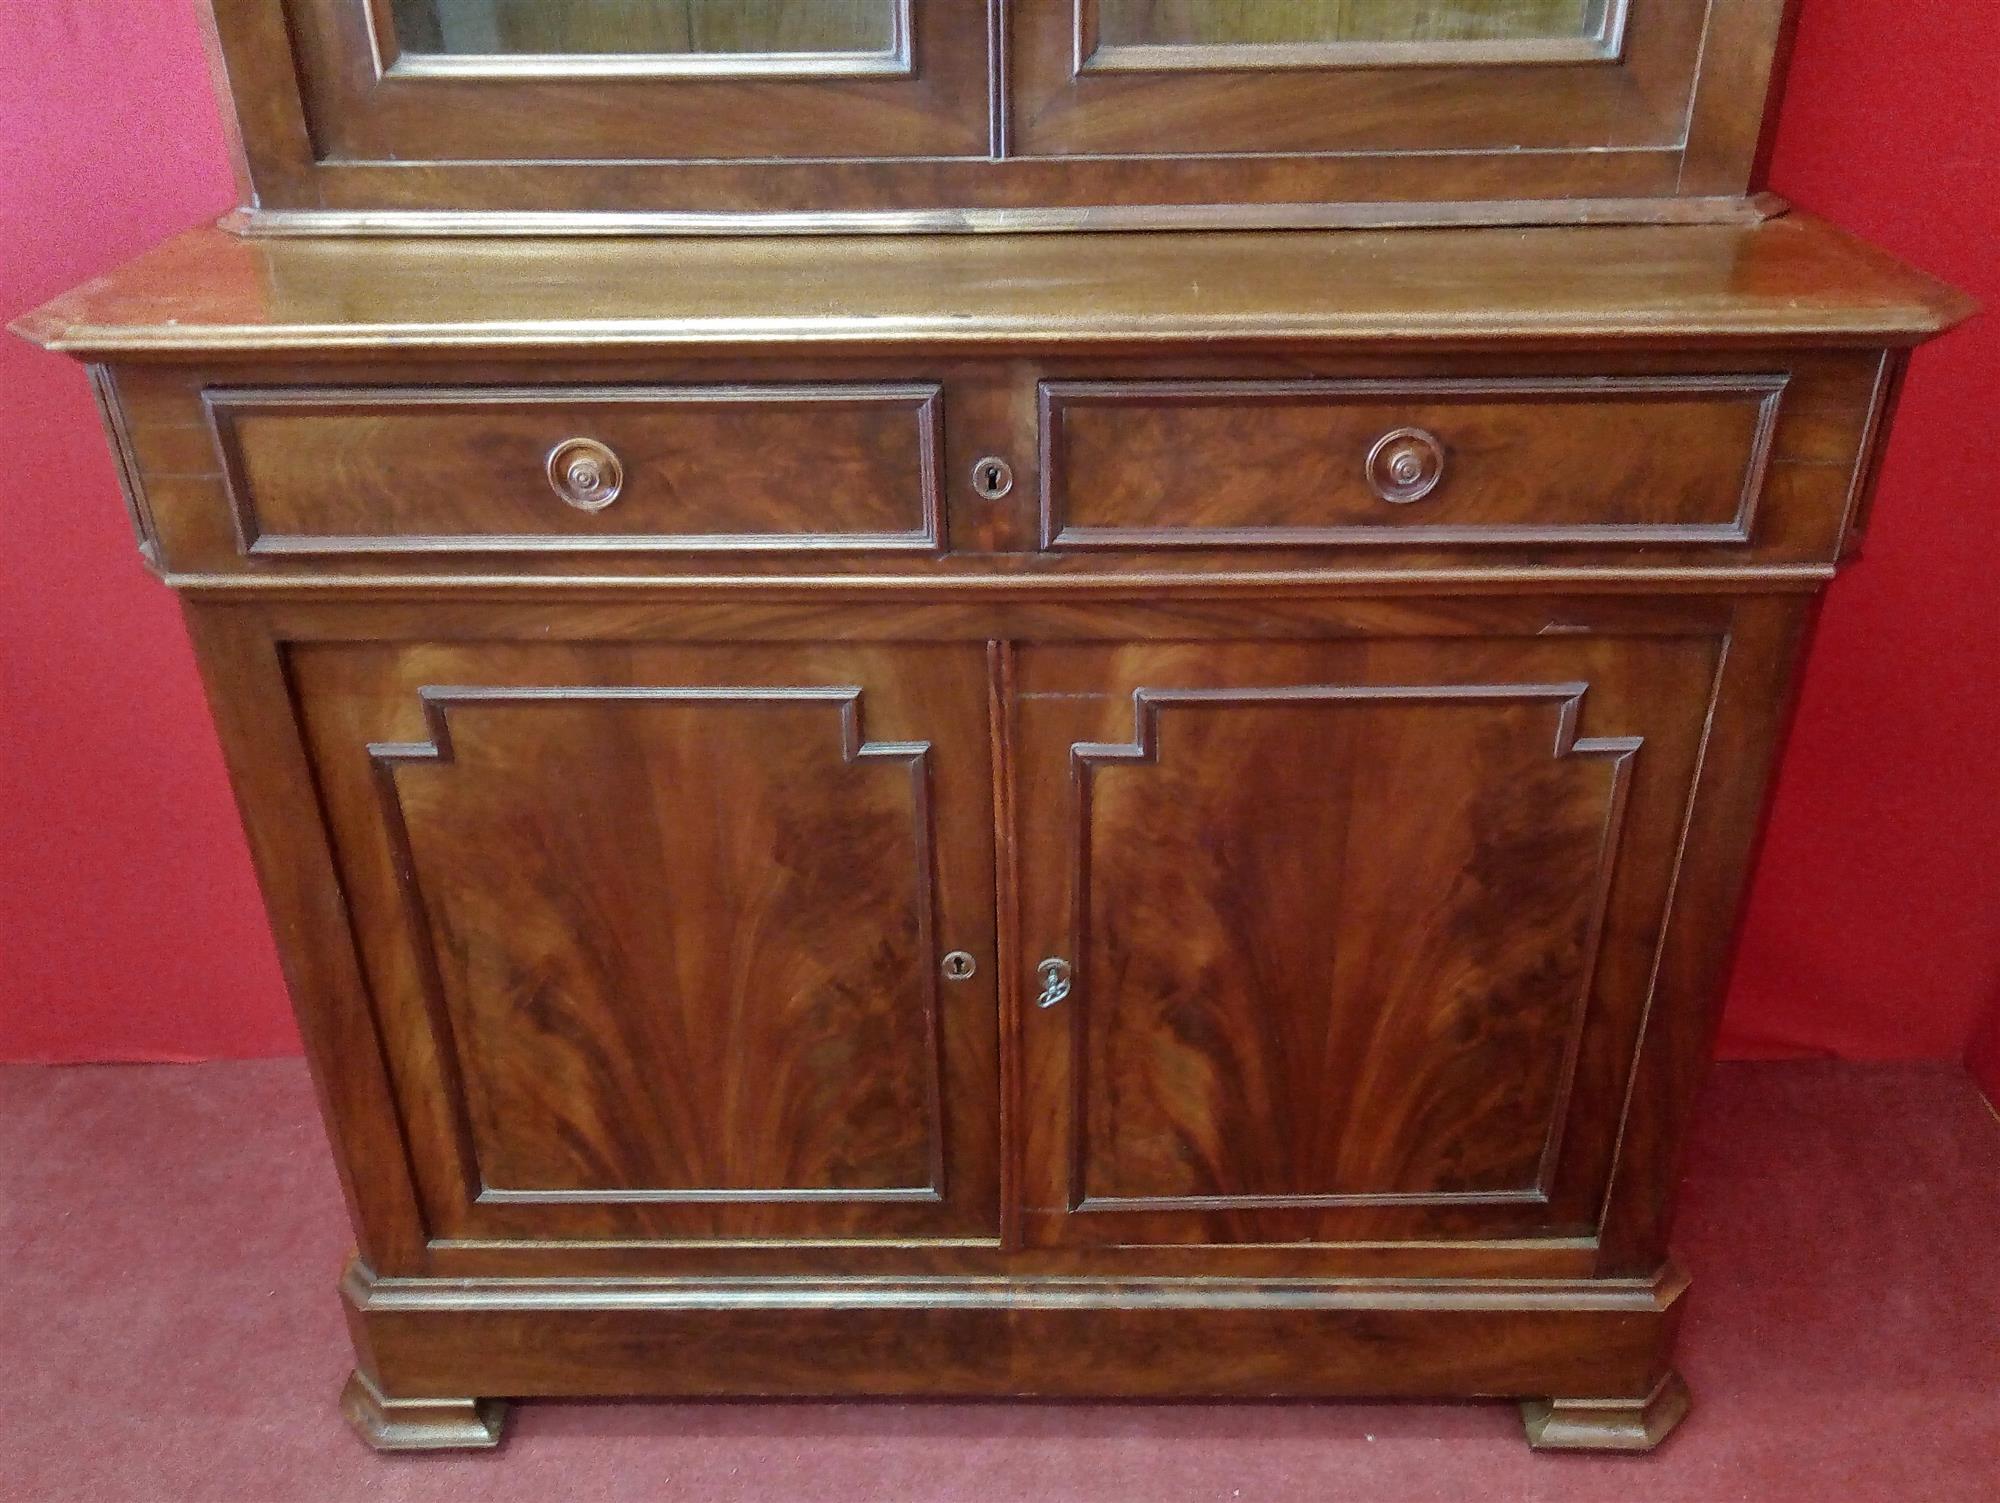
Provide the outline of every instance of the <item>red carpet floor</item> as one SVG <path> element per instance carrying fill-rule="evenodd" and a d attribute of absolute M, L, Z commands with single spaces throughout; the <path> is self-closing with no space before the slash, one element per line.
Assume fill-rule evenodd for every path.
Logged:
<path fill-rule="evenodd" d="M 1727 1065 L 1715 1072 L 1694 1153 L 1678 1247 L 1696 1275 L 1682 1366 L 1697 1395 L 1692 1418 L 1652 1458 L 1540 1457 L 1527 1452 L 1511 1405 L 532 1404 L 517 1408 L 507 1445 L 488 1455 L 376 1458 L 345 1430 L 334 1411 L 347 1348 L 333 1289 L 347 1236 L 300 1065 L 274 1063 L 0 1070 L 0 1503 L 196 1500 L 243 1503 L 439 1500 L 736 1500 L 1174 1503 L 1178 1500 L 1478 1500 L 1823 1500 L 1827 1503 L 2000 1501 L 2000 1127 L 1963 1074 L 1943 1066 Z"/>

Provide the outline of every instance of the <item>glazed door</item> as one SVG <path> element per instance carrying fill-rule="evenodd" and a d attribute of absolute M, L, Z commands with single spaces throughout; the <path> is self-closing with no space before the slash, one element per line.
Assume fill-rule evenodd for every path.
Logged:
<path fill-rule="evenodd" d="M 980 646 L 691 646 L 481 642 L 297 645 L 288 658 L 431 1236 L 463 1243 L 795 1240 L 992 1236 L 998 1221 L 992 832 L 986 662 Z"/>
<path fill-rule="evenodd" d="M 1287 1243 L 1591 1236 L 1599 1220 L 1721 651 L 1708 635 L 1473 635 L 1445 621 L 1434 636 L 1313 641 L 1028 646 L 1018 656 L 1015 706 L 1023 885 L 1024 1239 L 1042 1245 Z"/>
<path fill-rule="evenodd" d="M 1028 154 L 1286 154 L 1651 151 L 1672 155 L 1685 138 L 1707 7 L 1684 0 L 1063 0 L 1013 9 L 1015 145 Z M 1384 174 L 1436 172 L 1438 166 L 1383 163 Z M 1245 162 L 1238 173 L 1271 170 Z"/>
<path fill-rule="evenodd" d="M 916 0 L 286 0 L 317 157 L 395 163 L 716 162 L 984 155 L 987 148 L 987 26 L 979 4 L 922 5 Z"/>

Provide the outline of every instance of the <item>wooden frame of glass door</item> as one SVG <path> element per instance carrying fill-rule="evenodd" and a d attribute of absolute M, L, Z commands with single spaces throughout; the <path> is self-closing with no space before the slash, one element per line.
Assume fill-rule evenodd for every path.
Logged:
<path fill-rule="evenodd" d="M 879 0 L 897 17 L 888 54 L 619 54 L 413 55 L 398 52 L 388 0 L 283 0 L 297 57 L 301 106 L 312 143 L 326 162 L 463 163 L 802 160 L 984 155 L 989 143 L 984 22 L 966 28 L 964 5 L 941 5 L 912 27 L 908 0 Z"/>

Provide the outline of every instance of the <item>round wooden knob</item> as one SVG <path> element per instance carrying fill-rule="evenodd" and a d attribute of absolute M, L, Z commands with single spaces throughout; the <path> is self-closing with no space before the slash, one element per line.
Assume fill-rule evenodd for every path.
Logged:
<path fill-rule="evenodd" d="M 1370 484 L 1381 499 L 1394 504 L 1407 504 L 1421 499 L 1434 490 L 1443 477 L 1445 458 L 1443 446 L 1433 434 L 1418 428 L 1400 428 L 1383 435 L 1370 450 L 1366 467 Z"/>
<path fill-rule="evenodd" d="M 547 460 L 547 473 L 551 486 L 564 502 L 579 509 L 593 512 L 603 509 L 617 499 L 623 484 L 623 466 L 613 451 L 603 444 L 589 438 L 572 438 L 552 448 Z"/>

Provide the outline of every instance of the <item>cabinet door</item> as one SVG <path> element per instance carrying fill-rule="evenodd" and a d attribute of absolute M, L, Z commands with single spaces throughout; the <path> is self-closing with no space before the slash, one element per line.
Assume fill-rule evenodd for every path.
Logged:
<path fill-rule="evenodd" d="M 918 6 L 914 0 L 286 0 L 299 55 L 304 100 L 320 158 L 391 162 L 736 161 L 984 154 L 987 148 L 986 20 L 978 5 Z"/>
<path fill-rule="evenodd" d="M 1015 141 L 1024 152 L 1046 154 L 1340 153 L 1625 150 L 1677 151 L 1686 135 L 1707 7 L 1679 0 L 1073 0 L 1015 10 Z"/>
<path fill-rule="evenodd" d="M 748 647 L 475 642 L 471 644 L 305 644 L 289 660 L 431 1236 L 459 1241 L 849 1239 L 991 1235 L 997 1223 L 996 1081 L 988 687 L 981 648 L 931 645 Z"/>
<path fill-rule="evenodd" d="M 1025 647 L 1016 668 L 1025 977 L 1047 958 L 1069 966 L 1068 994 L 1025 1005 L 1024 1237 L 1040 1245 L 1371 1241 L 1592 1236 L 1600 1215 L 1721 655 L 1713 635 L 1568 635 Z"/>

